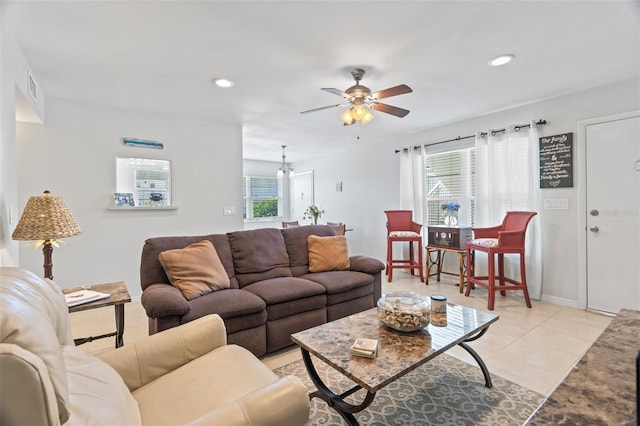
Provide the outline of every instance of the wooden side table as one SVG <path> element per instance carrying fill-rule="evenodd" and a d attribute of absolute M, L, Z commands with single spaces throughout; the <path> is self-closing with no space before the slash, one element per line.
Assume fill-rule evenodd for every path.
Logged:
<path fill-rule="evenodd" d="M 450 226 L 445 226 L 438 225 L 434 226 L 428 226 L 427 230 L 428 236 L 428 244 L 426 247 L 426 285 L 428 285 L 429 276 L 436 275 L 439 283 L 441 274 L 454 275 L 459 277 L 459 290 L 461 294 L 464 288 L 466 269 L 465 259 L 466 255 L 466 242 L 471 239 L 472 232 L 470 227 Z M 444 256 L 448 252 L 457 253 L 459 260 L 459 269 L 458 273 L 448 272 L 442 270 L 442 264 Z M 431 272 L 432 266 L 437 266 L 436 272 Z M 435 259 L 434 261 L 431 254 L 435 254 Z M 470 263 L 473 265 L 473 257 Z"/>
<path fill-rule="evenodd" d="M 125 283 L 121 281 L 119 282 L 91 285 L 90 289 L 99 292 L 108 293 L 111 297 L 82 304 L 68 308 L 70 313 L 100 308 L 108 306 L 114 306 L 115 312 L 115 317 L 116 331 L 114 332 L 101 335 L 74 339 L 75 344 L 79 345 L 90 342 L 94 340 L 115 336 L 115 348 L 123 346 L 123 338 L 125 322 L 124 317 L 124 304 L 132 302 Z M 62 290 L 65 294 L 77 291 L 83 290 L 82 286 Z"/>
<path fill-rule="evenodd" d="M 436 275 L 439 283 L 440 281 L 441 274 L 459 276 L 459 292 L 463 293 L 466 271 L 465 263 L 466 251 L 467 250 L 453 247 L 446 247 L 434 245 L 426 245 L 426 252 L 427 259 L 426 264 L 426 285 L 428 285 L 430 276 Z M 450 272 L 442 270 L 442 264 L 444 256 L 448 252 L 457 253 L 459 258 L 459 269 L 458 273 Z M 436 266 L 436 272 L 431 272 L 432 266 Z M 435 261 L 432 257 L 432 254 L 436 254 Z"/>

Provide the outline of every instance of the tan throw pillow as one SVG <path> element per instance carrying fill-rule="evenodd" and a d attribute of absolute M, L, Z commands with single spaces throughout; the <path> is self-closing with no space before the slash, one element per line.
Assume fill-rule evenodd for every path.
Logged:
<path fill-rule="evenodd" d="M 310 235 L 307 239 L 309 258 L 309 272 L 320 272 L 338 270 L 348 270 L 350 265 L 347 240 L 345 236 L 334 236 L 322 237 L 314 235 Z"/>
<path fill-rule="evenodd" d="M 188 301 L 214 291 L 230 287 L 230 280 L 212 243 L 208 239 L 192 244 L 182 249 L 176 249 L 164 251 L 159 254 L 159 259 L 172 285 L 178 288 Z"/>

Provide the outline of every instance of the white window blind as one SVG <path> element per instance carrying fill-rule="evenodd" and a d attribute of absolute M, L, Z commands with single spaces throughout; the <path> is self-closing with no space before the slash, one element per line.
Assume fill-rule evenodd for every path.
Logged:
<path fill-rule="evenodd" d="M 243 214 L 245 219 L 274 218 L 282 217 L 282 187 L 281 180 L 274 177 L 243 176 L 243 197 L 244 205 Z"/>
<path fill-rule="evenodd" d="M 454 202 L 460 204 L 460 208 L 458 212 L 458 224 L 472 227 L 474 223 L 475 195 L 475 148 L 465 148 L 431 154 L 427 153 L 425 160 L 427 225 L 442 225 L 446 214 L 442 207 L 446 204 Z"/>

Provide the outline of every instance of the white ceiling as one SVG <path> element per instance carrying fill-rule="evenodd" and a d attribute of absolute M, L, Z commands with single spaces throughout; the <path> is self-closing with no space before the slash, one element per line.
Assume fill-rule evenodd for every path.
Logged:
<path fill-rule="evenodd" d="M 423 129 L 640 75 L 640 14 L 638 1 L 280 1 L 4 1 L 3 12 L 44 94 L 55 97 L 243 125 L 244 158 L 281 161 L 281 145 L 287 145 L 287 161 L 296 161 L 384 138 L 418 132 Z M 349 72 L 356 66 L 368 71 L 361 83 L 375 91 L 404 83 L 412 87 L 413 93 L 385 99 L 386 103 L 412 111 L 403 119 L 375 111 L 375 119 L 364 126 L 343 126 L 339 116 L 343 109 L 329 109 L 301 116 L 300 111 L 341 103 L 341 97 L 319 90 L 325 86 L 344 90 L 354 83 Z M 486 65 L 490 58 L 502 53 L 516 54 L 515 62 L 495 69 Z M 236 82 L 232 89 L 220 89 L 210 82 L 215 77 L 226 77 Z"/>

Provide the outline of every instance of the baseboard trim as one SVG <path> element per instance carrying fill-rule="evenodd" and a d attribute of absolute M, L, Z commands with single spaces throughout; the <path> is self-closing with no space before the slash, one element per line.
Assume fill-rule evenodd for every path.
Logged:
<path fill-rule="evenodd" d="M 541 301 L 550 303 L 562 306 L 574 308 L 579 309 L 579 305 L 577 300 L 574 300 L 547 295 L 542 295 L 540 299 Z"/>

